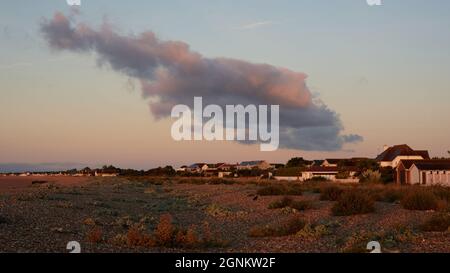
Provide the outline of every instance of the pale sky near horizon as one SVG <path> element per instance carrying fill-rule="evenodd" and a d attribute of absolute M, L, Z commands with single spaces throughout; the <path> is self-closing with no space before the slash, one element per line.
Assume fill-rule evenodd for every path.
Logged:
<path fill-rule="evenodd" d="M 364 0 L 330 1 L 326 0 L 280 1 L 257 0 L 235 1 L 216 0 L 182 1 L 148 1 L 82 0 L 80 19 L 96 27 L 106 19 L 123 33 L 137 33 L 147 30 L 154 31 L 161 39 L 182 41 L 190 45 L 191 49 L 207 57 L 226 57 L 288 68 L 308 75 L 307 85 L 331 109 L 338 113 L 347 133 L 355 133 L 364 137 L 364 142 L 345 145 L 341 151 L 323 152 L 292 150 L 281 150 L 271 153 L 259 152 L 259 145 L 247 146 L 234 143 L 212 142 L 173 142 L 170 135 L 171 120 L 155 121 L 150 112 L 148 104 L 141 96 L 139 83 L 106 67 L 98 68 L 95 56 L 68 52 L 51 52 L 39 31 L 39 24 L 42 18 L 51 18 L 57 10 L 69 15 L 69 8 L 64 1 L 0 0 L 2 7 L 0 11 L 0 163 L 76 162 L 90 165 L 113 164 L 123 167 L 146 168 L 169 164 L 177 166 L 198 161 L 217 162 L 234 162 L 256 159 L 265 159 L 271 162 L 286 162 L 290 157 L 301 156 L 310 159 L 332 157 L 374 156 L 380 152 L 384 144 L 392 145 L 405 143 L 416 149 L 429 149 L 431 156 L 446 156 L 450 146 L 450 16 L 450 0 L 384 0 L 384 6 L 370 8 Z"/>

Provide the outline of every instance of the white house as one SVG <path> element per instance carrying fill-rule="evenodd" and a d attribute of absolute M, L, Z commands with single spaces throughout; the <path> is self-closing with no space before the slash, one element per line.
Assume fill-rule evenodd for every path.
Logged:
<path fill-rule="evenodd" d="M 376 157 L 376 161 L 378 161 L 381 167 L 389 167 L 396 168 L 401 160 L 428 160 L 430 159 L 428 151 L 424 150 L 414 150 L 406 144 L 397 145 L 390 147 L 384 145 L 384 150 L 381 154 Z"/>
<path fill-rule="evenodd" d="M 343 159 L 326 159 L 322 162 L 321 166 L 324 167 L 337 167 L 339 162 Z"/>
<path fill-rule="evenodd" d="M 399 184 L 422 185 L 435 185 L 450 186 L 450 160 L 402 160 L 398 165 L 396 169 L 396 182 Z"/>
<path fill-rule="evenodd" d="M 285 174 L 281 173 L 282 174 L 277 174 L 273 177 L 277 180 L 294 181 L 304 181 L 320 177 L 331 181 L 352 183 L 356 183 L 360 181 L 356 176 L 358 169 L 354 167 L 345 167 L 341 168 L 335 167 L 311 166 L 311 167 L 299 170 L 295 175 L 289 172 Z M 345 173 L 347 177 L 343 178 L 339 178 L 339 174 L 342 174 Z"/>
<path fill-rule="evenodd" d="M 205 171 L 209 168 L 207 163 L 194 163 L 186 168 L 186 171 L 191 172 L 201 173 Z"/>

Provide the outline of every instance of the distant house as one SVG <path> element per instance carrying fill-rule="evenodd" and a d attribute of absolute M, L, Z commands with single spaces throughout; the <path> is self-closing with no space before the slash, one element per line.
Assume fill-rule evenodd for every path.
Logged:
<path fill-rule="evenodd" d="M 256 161 L 245 161 L 240 163 L 237 167 L 238 170 L 250 170 L 254 169 L 265 170 L 271 169 L 272 167 L 270 164 L 263 160 L 260 160 Z"/>
<path fill-rule="evenodd" d="M 110 171 L 106 171 L 102 170 L 104 171 L 95 171 L 95 174 L 93 174 L 97 177 L 114 177 L 119 176 L 119 173 L 117 172 Z"/>
<path fill-rule="evenodd" d="M 200 173 L 205 171 L 209 168 L 207 163 L 194 163 L 186 168 L 186 171 L 196 173 Z"/>
<path fill-rule="evenodd" d="M 384 146 L 384 150 L 381 154 L 376 157 L 376 161 L 379 162 L 381 167 L 389 167 L 396 168 L 401 160 L 428 160 L 430 159 L 428 151 L 424 150 L 414 150 L 406 144 L 397 145 L 390 147 Z"/>
<path fill-rule="evenodd" d="M 223 164 L 218 164 L 217 169 L 220 171 L 228 171 L 235 170 L 237 168 L 239 164 L 235 164 L 221 163 Z"/>
<path fill-rule="evenodd" d="M 307 168 L 289 168 L 290 170 L 276 172 L 274 178 L 277 180 L 283 180 L 292 181 L 296 180 L 299 181 L 303 181 L 310 180 L 316 178 L 323 178 L 332 181 L 341 182 L 356 183 L 360 181 L 356 176 L 359 170 L 354 167 L 332 167 L 316 166 L 312 166 Z"/>
<path fill-rule="evenodd" d="M 279 169 L 285 167 L 285 165 L 281 163 L 272 163 L 270 164 L 272 169 L 276 169 L 274 170 Z"/>
<path fill-rule="evenodd" d="M 325 159 L 320 166 L 325 167 L 337 167 L 339 162 L 343 161 L 345 159 Z"/>
<path fill-rule="evenodd" d="M 186 172 L 186 171 L 188 167 L 185 165 L 182 166 L 177 169 L 176 168 L 176 172 Z"/>
<path fill-rule="evenodd" d="M 355 177 L 358 172 L 358 169 L 354 167 L 342 167 L 332 166 L 328 167 L 320 166 L 313 166 L 302 170 L 301 175 L 301 179 L 302 181 L 316 178 L 321 177 L 331 181 L 337 181 L 341 180 L 347 182 L 357 182 L 360 180 Z M 346 177 L 339 178 L 339 175 L 345 175 Z"/>
<path fill-rule="evenodd" d="M 450 160 L 401 160 L 398 165 L 395 171 L 396 180 L 397 184 L 405 185 L 406 184 L 413 185 L 417 184 L 422 185 L 437 185 L 450 186 Z"/>
<path fill-rule="evenodd" d="M 312 166 L 321 166 L 323 164 L 324 160 L 313 160 Z"/>

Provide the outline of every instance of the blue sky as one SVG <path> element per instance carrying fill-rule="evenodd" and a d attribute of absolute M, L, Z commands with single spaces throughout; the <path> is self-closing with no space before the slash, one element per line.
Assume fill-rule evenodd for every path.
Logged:
<path fill-rule="evenodd" d="M 330 153 L 283 151 L 272 155 L 275 161 L 283 161 L 292 156 L 303 155 L 307 157 L 346 156 L 375 156 L 384 144 L 408 143 L 414 148 L 430 150 L 432 155 L 443 156 L 450 147 L 450 126 L 448 126 L 450 92 L 450 2 L 445 0 L 385 0 L 382 7 L 369 7 L 364 0 L 329 1 L 325 0 L 259 1 L 142 1 L 82 0 L 80 19 L 96 26 L 106 19 L 124 33 L 152 30 L 162 39 L 185 41 L 194 50 L 208 57 L 227 57 L 259 63 L 266 63 L 309 74 L 307 84 L 328 106 L 339 114 L 347 132 L 364 135 L 364 142 L 346 147 L 341 151 Z M 57 11 L 70 12 L 65 1 L 48 0 L 36 1 L 27 0 L 3 1 L 0 17 L 0 123 L 3 132 L 0 137 L 0 163 L 13 162 L 85 162 L 91 164 L 114 163 L 134 167 L 152 166 L 166 163 L 181 164 L 188 157 L 179 155 L 181 147 L 166 140 L 167 123 L 151 120 L 147 104 L 140 97 L 139 90 L 132 91 L 127 78 L 105 68 L 98 69 L 93 56 L 50 52 L 39 32 L 39 22 L 43 17 L 49 18 Z M 269 157 L 252 148 L 245 147 L 245 152 L 233 146 L 246 159 Z M 215 160 L 216 156 L 211 151 L 199 152 L 197 159 Z M 112 150 L 110 146 L 121 147 L 129 143 L 140 143 L 142 148 Z M 239 160 L 236 156 L 225 154 L 224 160 Z M 213 150 L 220 151 L 224 148 L 209 144 Z M 89 136 L 82 132 L 83 128 L 88 128 Z M 176 148 L 159 149 L 163 145 Z M 107 144 L 98 144 L 107 139 Z"/>

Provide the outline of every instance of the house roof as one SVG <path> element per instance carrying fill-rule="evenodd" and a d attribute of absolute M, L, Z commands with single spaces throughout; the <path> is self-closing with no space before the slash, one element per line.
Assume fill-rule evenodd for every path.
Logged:
<path fill-rule="evenodd" d="M 241 166 L 251 166 L 258 165 L 266 161 L 262 160 L 258 160 L 256 161 L 245 161 L 240 163 Z"/>
<path fill-rule="evenodd" d="M 383 152 L 379 155 L 376 158 L 377 161 L 392 161 L 398 156 L 420 156 L 424 159 L 430 159 L 428 152 L 429 151 L 421 150 L 414 150 L 406 144 L 401 144 L 403 145 L 397 145 L 390 147 Z"/>
<path fill-rule="evenodd" d="M 325 161 L 323 160 L 313 160 L 313 164 L 316 165 L 320 165 Z"/>
<path fill-rule="evenodd" d="M 205 163 L 195 163 L 191 165 L 190 164 L 189 168 L 198 168 L 196 167 L 200 168 L 204 166 L 204 165 L 208 165 Z"/>
<path fill-rule="evenodd" d="M 345 159 L 324 159 L 330 164 L 337 164 L 341 161 Z"/>
<path fill-rule="evenodd" d="M 303 172 L 332 172 L 349 171 L 358 171 L 358 168 L 354 167 L 333 167 L 315 166 L 315 165 L 308 168 L 303 169 Z"/>
<path fill-rule="evenodd" d="M 402 165 L 405 167 L 403 168 L 410 169 L 411 166 L 415 163 L 419 161 L 424 161 L 422 160 L 401 160 L 399 164 L 399 166 Z"/>
<path fill-rule="evenodd" d="M 410 169 L 414 164 L 418 169 L 423 170 L 450 170 L 450 160 L 442 159 L 438 159 L 436 160 L 401 160 L 401 164 L 407 169 Z"/>
<path fill-rule="evenodd" d="M 413 164 L 420 170 L 450 170 L 450 160 L 421 160 L 423 161 L 418 161 Z"/>

